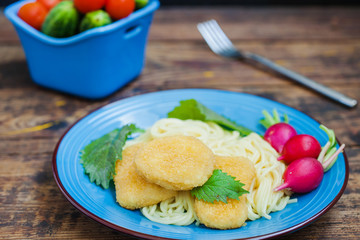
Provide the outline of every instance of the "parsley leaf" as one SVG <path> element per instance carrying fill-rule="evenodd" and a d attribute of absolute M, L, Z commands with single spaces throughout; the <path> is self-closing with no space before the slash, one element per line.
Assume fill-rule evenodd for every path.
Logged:
<path fill-rule="evenodd" d="M 205 184 L 199 187 L 194 188 L 191 190 L 191 194 L 200 200 L 205 200 L 203 201 L 214 203 L 214 201 L 221 201 L 227 204 L 227 198 L 235 199 L 239 199 L 239 196 L 249 192 L 242 188 L 245 184 L 241 183 L 240 181 L 236 181 L 234 177 L 231 176 L 219 169 L 215 169 L 212 175 Z"/>
<path fill-rule="evenodd" d="M 189 99 L 187 100 L 180 101 L 180 106 L 175 107 L 172 111 L 168 113 L 168 118 L 177 118 L 183 120 L 189 119 L 205 121 L 211 121 L 216 123 L 223 127 L 228 129 L 237 131 L 243 136 L 249 135 L 252 131 L 245 127 L 239 125 L 229 119 L 222 116 L 208 108 L 194 99 Z"/>
<path fill-rule="evenodd" d="M 138 128 L 133 124 L 129 124 L 131 125 L 126 125 L 120 129 L 116 129 L 93 141 L 84 148 L 81 153 L 81 157 L 80 161 L 84 167 L 85 173 L 89 175 L 90 181 L 102 186 L 105 189 L 109 188 L 109 183 L 115 173 L 115 164 L 118 159 L 122 159 L 122 150 L 124 145 L 127 139 L 132 133 L 141 132 L 142 130 Z"/>

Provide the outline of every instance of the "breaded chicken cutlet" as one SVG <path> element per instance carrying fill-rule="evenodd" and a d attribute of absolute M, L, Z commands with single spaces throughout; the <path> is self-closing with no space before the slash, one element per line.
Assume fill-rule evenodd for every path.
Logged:
<path fill-rule="evenodd" d="M 203 143 L 194 137 L 188 136 L 168 136 L 170 137 L 165 137 L 154 139 L 147 143 L 144 147 L 140 149 L 135 158 L 135 162 L 138 173 L 150 182 L 157 184 L 165 188 L 173 190 L 190 190 L 195 187 L 203 185 L 213 173 L 215 160 L 213 152 Z"/>
<path fill-rule="evenodd" d="M 137 173 L 134 161 L 136 154 L 140 148 L 144 146 L 144 144 L 140 143 L 128 147 L 123 150 L 122 155 L 122 160 L 117 160 L 115 169 L 116 175 L 114 175 L 114 180 L 116 191 L 116 199 L 119 204 L 123 207 L 131 210 L 140 208 L 156 204 L 162 201 L 170 198 L 176 195 L 176 191 L 169 190 L 162 187 L 158 185 L 151 183 L 147 181 L 141 176 Z"/>
<path fill-rule="evenodd" d="M 194 206 L 196 214 L 200 222 L 206 226 L 211 228 L 222 229 L 229 229 L 238 228 L 242 226 L 246 220 L 248 215 L 248 211 L 244 195 L 241 195 L 238 200 L 234 199 L 227 199 L 228 204 L 220 201 L 216 201 L 213 203 L 206 202 L 202 200 L 195 199 L 195 203 Z M 228 157 L 216 156 L 215 169 L 220 169 L 246 185 L 244 187 L 247 191 L 256 175 L 254 164 L 246 158 L 242 157 Z"/>

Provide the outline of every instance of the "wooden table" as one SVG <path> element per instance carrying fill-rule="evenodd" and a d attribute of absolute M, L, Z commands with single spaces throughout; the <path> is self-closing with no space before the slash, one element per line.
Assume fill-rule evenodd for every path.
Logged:
<path fill-rule="evenodd" d="M 339 139 L 347 145 L 346 150 L 350 165 L 350 178 L 344 194 L 334 207 L 315 223 L 281 239 L 360 239 L 360 108 L 348 109 L 290 81 L 239 62 L 221 58 L 211 52 L 196 29 L 196 23 L 213 18 L 217 19 L 234 42 L 237 47 L 265 56 L 285 66 L 343 93 L 360 100 L 360 8 L 321 7 L 281 8 L 204 7 L 192 8 L 171 7 L 158 10 L 149 37 L 145 69 L 139 78 L 105 99 L 94 101 L 86 100 L 45 89 L 34 84 L 29 75 L 23 50 L 12 25 L 0 13 L 0 239 L 133 239 L 112 230 L 88 218 L 71 205 L 60 192 L 53 178 L 51 160 L 55 145 L 67 128 L 78 119 L 99 106 L 127 97 L 160 90 L 184 88 L 204 88 L 221 89 L 254 94 L 286 104 L 303 112 L 334 129 Z"/>

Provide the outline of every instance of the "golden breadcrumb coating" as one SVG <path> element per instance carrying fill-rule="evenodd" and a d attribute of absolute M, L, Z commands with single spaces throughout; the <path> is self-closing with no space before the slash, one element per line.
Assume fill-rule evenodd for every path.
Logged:
<path fill-rule="evenodd" d="M 138 173 L 148 180 L 148 181 L 159 185 L 165 188 L 173 190 L 190 190 L 195 187 L 203 185 L 209 178 L 211 176 L 214 169 L 214 155 L 210 149 L 203 143 L 194 137 L 186 136 L 171 136 L 167 137 L 159 138 L 150 141 L 142 148 L 139 151 L 135 158 L 135 162 Z"/>
<path fill-rule="evenodd" d="M 114 180 L 116 191 L 116 199 L 119 204 L 123 207 L 131 210 L 140 208 L 151 205 L 156 204 L 162 201 L 170 198 L 176 195 L 176 191 L 169 190 L 162 187 L 158 185 L 151 183 L 147 181 L 137 173 L 134 161 L 135 156 L 139 149 L 145 145 L 141 143 L 134 145 L 130 146 L 123 150 L 122 156 L 122 160 L 117 160 L 115 169 L 116 175 L 114 175 Z"/>
<path fill-rule="evenodd" d="M 235 177 L 235 180 L 239 180 L 241 183 L 245 184 L 244 189 L 249 190 L 251 184 L 256 175 L 256 170 L 254 165 L 250 160 L 245 157 L 238 156 L 238 157 L 219 156 L 215 156 L 215 169 L 220 169 L 224 172 L 225 172 L 229 175 Z"/>
<path fill-rule="evenodd" d="M 195 199 L 195 204 L 194 206 L 196 214 L 200 222 L 206 226 L 211 228 L 222 229 L 232 229 L 241 227 L 246 221 L 248 214 L 248 209 L 245 200 L 245 195 L 241 195 L 238 200 L 234 199 L 227 199 L 227 204 L 220 201 L 216 201 L 213 203 L 206 202 L 202 200 Z M 256 175 L 254 164 L 246 158 L 242 157 L 230 157 L 216 156 L 215 169 L 220 169 L 245 184 L 244 189 L 248 190 L 252 182 Z"/>
<path fill-rule="evenodd" d="M 230 199 L 227 200 L 228 203 L 220 202 L 222 201 L 211 203 L 200 200 L 195 199 L 195 203 L 194 207 L 198 218 L 201 223 L 210 228 L 223 229 L 229 229 L 238 228 L 242 226 L 247 219 L 248 211 L 247 206 L 245 202 L 245 198 L 241 195 L 240 200 Z"/>

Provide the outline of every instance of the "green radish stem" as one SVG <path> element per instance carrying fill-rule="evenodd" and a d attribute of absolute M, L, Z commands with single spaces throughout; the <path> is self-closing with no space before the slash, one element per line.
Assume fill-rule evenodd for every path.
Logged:
<path fill-rule="evenodd" d="M 332 156 L 336 151 L 336 148 L 331 148 L 333 149 L 329 150 L 327 155 L 326 158 L 324 158 L 323 162 L 327 161 L 331 155 Z M 327 172 L 333 165 L 336 161 L 336 158 L 335 161 L 333 161 L 325 170 L 324 168 L 324 172 Z"/>
<path fill-rule="evenodd" d="M 324 146 L 322 149 L 322 150 L 319 155 L 318 158 L 317 158 L 320 163 L 322 163 L 324 160 L 325 155 L 327 152 L 330 146 L 330 141 L 328 141 Z"/>
<path fill-rule="evenodd" d="M 273 108 L 273 117 L 268 111 L 264 110 L 263 109 L 262 113 L 264 116 L 265 117 L 258 122 L 266 128 L 266 129 L 275 124 L 278 123 L 282 122 L 280 116 L 275 108 L 274 110 Z M 284 114 L 283 117 L 283 121 L 284 123 L 288 123 L 289 121 L 288 115 L 286 114 Z"/>
<path fill-rule="evenodd" d="M 328 135 L 329 139 L 331 145 L 329 146 L 334 146 L 336 144 L 336 140 L 334 131 L 331 129 L 329 129 L 325 126 L 321 124 L 319 127 L 321 129 Z"/>
<path fill-rule="evenodd" d="M 337 151 L 336 148 L 336 140 L 334 131 L 332 129 L 328 129 L 325 125 L 320 125 L 320 129 L 321 129 L 328 135 L 329 139 L 329 140 L 324 146 L 317 159 L 323 165 L 324 171 L 325 172 L 327 172 L 333 165 L 335 163 L 340 152 L 344 149 L 345 145 L 341 145 L 339 149 Z"/>
<path fill-rule="evenodd" d="M 341 151 L 342 152 L 345 147 L 345 144 L 342 144 L 336 152 L 332 155 L 327 160 L 322 163 L 324 169 L 324 173 L 325 171 L 329 166 L 334 164 L 336 160 L 338 155 L 339 155 Z"/>

